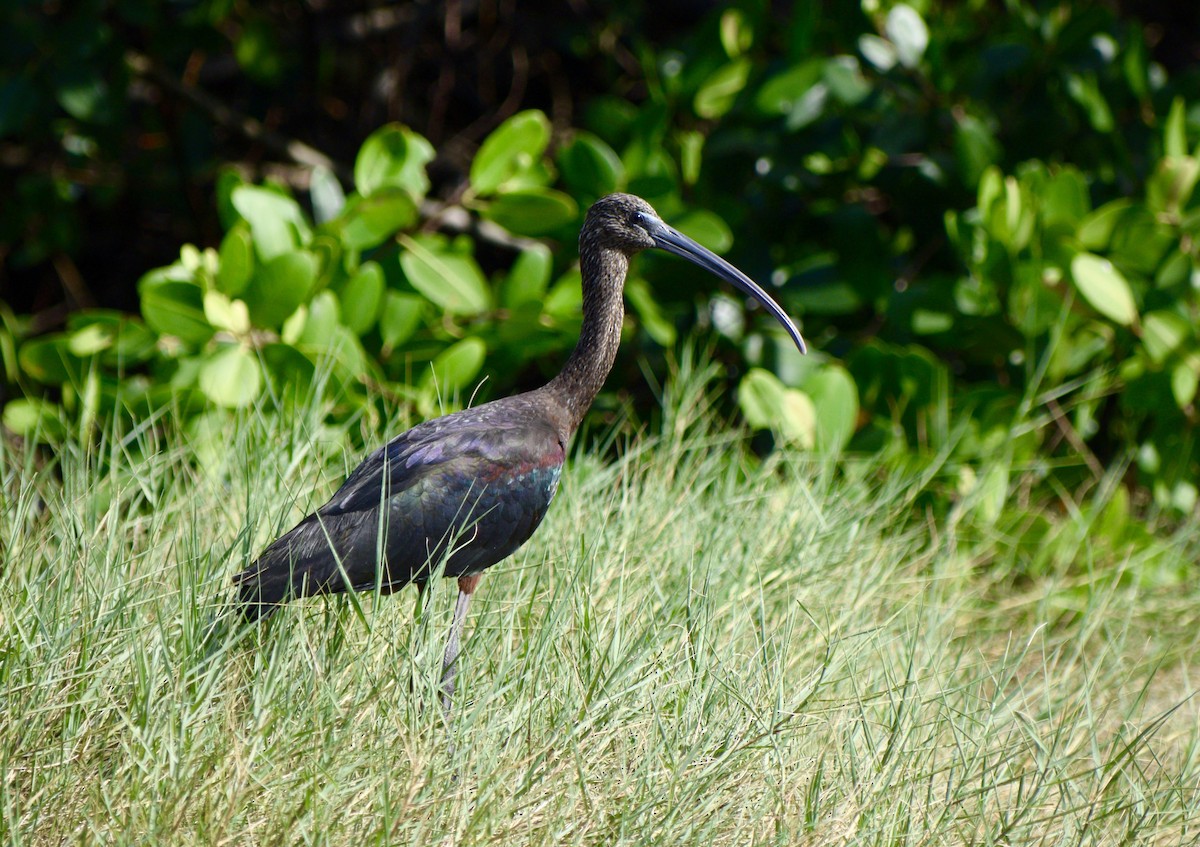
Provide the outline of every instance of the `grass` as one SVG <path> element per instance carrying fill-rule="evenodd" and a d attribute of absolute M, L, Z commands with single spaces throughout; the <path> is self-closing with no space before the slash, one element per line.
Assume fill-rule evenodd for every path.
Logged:
<path fill-rule="evenodd" d="M 1074 563 L 1039 578 L 1021 578 L 1023 547 L 1012 538 L 968 539 L 954 520 L 911 517 L 917 478 L 901 479 L 868 462 L 833 466 L 781 450 L 761 464 L 745 458 L 739 440 L 707 417 L 702 380 L 680 379 L 660 433 L 627 438 L 617 460 L 575 456 L 546 524 L 526 547 L 485 576 L 470 614 L 456 712 L 448 727 L 436 705 L 436 685 L 453 592 L 446 582 L 416 623 L 412 593 L 351 603 L 318 599 L 292 605 L 264 629 L 206 644 L 204 632 L 234 573 L 279 531 L 324 499 L 358 458 L 343 433 L 310 425 L 318 413 L 288 418 L 251 412 L 227 431 L 199 425 L 185 438 L 148 427 L 99 439 L 99 448 L 69 444 L 45 465 L 32 449 L 3 447 L 0 528 L 0 832 L 3 844 L 961 844 L 1185 844 L 1200 831 L 1200 711 L 1195 694 L 1200 628 L 1200 588 L 1195 578 L 1160 587 L 1138 578 L 1145 551 L 1080 548 Z M 1161 543 L 1175 556 L 1194 556 L 1200 531 L 1193 523 Z M 1069 533 L 1073 515 L 1054 518 Z"/>

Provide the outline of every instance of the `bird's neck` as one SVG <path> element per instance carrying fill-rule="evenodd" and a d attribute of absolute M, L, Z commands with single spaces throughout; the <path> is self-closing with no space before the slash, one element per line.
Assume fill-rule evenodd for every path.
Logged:
<path fill-rule="evenodd" d="M 623 289 L 630 258 L 623 252 L 590 243 L 581 238 L 580 251 L 583 303 L 583 318 L 579 341 L 563 369 L 544 389 L 557 401 L 563 412 L 568 435 L 574 433 L 605 381 L 613 365 L 619 344 L 623 317 Z"/>

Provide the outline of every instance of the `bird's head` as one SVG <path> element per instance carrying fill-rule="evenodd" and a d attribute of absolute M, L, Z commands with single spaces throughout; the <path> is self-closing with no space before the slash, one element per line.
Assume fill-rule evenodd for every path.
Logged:
<path fill-rule="evenodd" d="M 615 193 L 601 198 L 589 208 L 581 237 L 594 239 L 598 246 L 615 249 L 630 255 L 657 246 L 652 234 L 655 228 L 665 226 L 653 208 L 644 200 L 634 195 Z"/>
<path fill-rule="evenodd" d="M 711 251 L 664 223 L 648 202 L 634 195 L 614 193 L 597 200 L 589 209 L 580 237 L 581 253 L 589 247 L 621 251 L 630 256 L 644 249 L 658 248 L 682 257 L 732 284 L 757 302 L 782 324 L 800 351 L 806 353 L 806 346 L 800 332 L 785 311 L 759 286 L 745 274 Z"/>

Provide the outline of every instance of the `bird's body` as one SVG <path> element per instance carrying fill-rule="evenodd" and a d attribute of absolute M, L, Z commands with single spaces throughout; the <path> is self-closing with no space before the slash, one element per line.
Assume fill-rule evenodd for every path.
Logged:
<path fill-rule="evenodd" d="M 779 306 L 749 278 L 720 258 L 663 223 L 645 200 L 616 193 L 594 203 L 580 233 L 580 265 L 583 289 L 583 322 L 577 346 L 561 372 L 542 388 L 422 423 L 396 437 L 367 457 L 326 504 L 269 546 L 254 564 L 236 577 L 245 616 L 255 618 L 268 614 L 282 602 L 310 594 L 370 590 L 390 593 L 413 581 L 423 584 L 436 569 L 459 580 L 459 597 L 444 662 L 444 703 L 449 707 L 462 624 L 480 572 L 516 551 L 539 526 L 554 496 L 569 442 L 612 367 L 618 347 L 623 316 L 623 288 L 631 255 L 655 246 L 680 255 L 731 282 L 755 299 L 783 324 L 802 353 L 805 347 L 798 330 Z"/>
<path fill-rule="evenodd" d="M 239 576 L 242 600 L 252 617 L 267 613 L 283 600 L 318 593 L 375 590 L 388 593 L 429 577 L 431 570 L 443 562 L 445 577 L 473 576 L 511 554 L 530 537 L 544 516 L 556 491 L 570 433 L 551 411 L 542 391 L 503 399 L 423 423 L 394 438 L 366 458 L 327 503 L 270 546 L 252 567 Z"/>

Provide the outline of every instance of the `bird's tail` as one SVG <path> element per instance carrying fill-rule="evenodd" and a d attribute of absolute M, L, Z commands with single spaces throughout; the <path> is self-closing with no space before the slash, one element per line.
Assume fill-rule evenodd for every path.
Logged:
<path fill-rule="evenodd" d="M 311 516 L 275 541 L 249 568 L 234 576 L 243 617 L 252 621 L 268 616 L 282 603 L 311 594 L 344 590 L 336 557 L 326 534 Z"/>

